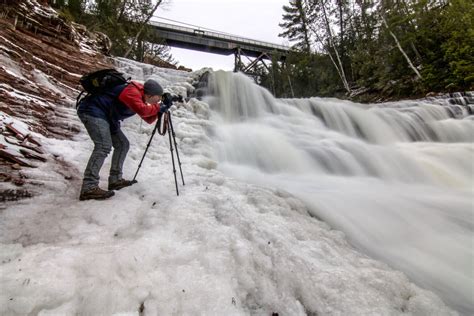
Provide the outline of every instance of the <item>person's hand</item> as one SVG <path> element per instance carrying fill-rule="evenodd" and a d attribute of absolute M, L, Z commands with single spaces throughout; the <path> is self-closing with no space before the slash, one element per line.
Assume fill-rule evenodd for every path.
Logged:
<path fill-rule="evenodd" d="M 162 96 L 162 104 L 168 107 L 168 108 L 172 106 L 173 100 L 173 98 L 171 94 L 169 93 L 164 93 Z"/>

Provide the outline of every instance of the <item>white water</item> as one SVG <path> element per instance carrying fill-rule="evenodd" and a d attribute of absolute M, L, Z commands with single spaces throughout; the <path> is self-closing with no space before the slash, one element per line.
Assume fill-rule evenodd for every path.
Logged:
<path fill-rule="evenodd" d="M 215 153 L 220 169 L 233 176 L 265 186 L 281 188 L 300 198 L 307 203 L 313 215 L 325 221 L 334 228 L 343 231 L 354 245 L 368 254 L 404 272 L 416 283 L 440 295 L 445 302 L 464 314 L 474 314 L 473 300 L 474 268 L 473 234 L 474 120 L 468 118 L 456 119 L 441 105 L 410 101 L 387 103 L 379 105 L 363 105 L 341 100 L 320 98 L 279 100 L 241 74 L 215 72 L 210 84 L 214 96 L 207 100 L 214 111 L 212 119 L 216 124 L 208 133 L 215 143 Z M 465 110 L 459 106 L 455 111 L 457 118 L 466 116 Z"/>

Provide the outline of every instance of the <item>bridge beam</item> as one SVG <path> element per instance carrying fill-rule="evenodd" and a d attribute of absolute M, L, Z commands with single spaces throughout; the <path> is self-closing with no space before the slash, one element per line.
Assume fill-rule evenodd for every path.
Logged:
<path fill-rule="evenodd" d="M 265 59 L 272 60 L 271 56 L 268 52 L 263 52 L 258 56 L 252 60 L 247 56 L 243 53 L 241 49 L 237 48 L 234 52 L 235 59 L 234 66 L 234 72 L 241 72 L 253 78 L 256 83 L 261 83 L 262 68 L 258 66 L 263 66 L 270 73 L 270 67 L 265 63 Z M 242 60 L 242 56 L 246 57 L 249 62 L 245 64 Z M 285 62 L 283 59 L 281 62 Z"/>

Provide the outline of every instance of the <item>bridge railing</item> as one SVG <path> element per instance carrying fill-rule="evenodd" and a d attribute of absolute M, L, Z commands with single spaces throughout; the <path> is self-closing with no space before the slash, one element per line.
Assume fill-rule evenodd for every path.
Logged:
<path fill-rule="evenodd" d="M 195 29 L 191 28 L 162 22 L 151 21 L 148 23 L 159 28 L 177 31 L 187 33 L 191 35 L 200 36 L 206 36 L 228 40 L 243 43 L 272 48 L 284 51 L 289 51 L 290 47 L 288 46 L 280 45 L 262 41 L 259 41 L 243 37 L 205 30 L 199 28 Z"/>

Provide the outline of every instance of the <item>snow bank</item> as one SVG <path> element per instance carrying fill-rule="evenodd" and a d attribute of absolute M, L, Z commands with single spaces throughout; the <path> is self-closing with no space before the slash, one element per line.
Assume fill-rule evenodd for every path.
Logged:
<path fill-rule="evenodd" d="M 93 146 L 84 131 L 73 140 L 42 139 L 44 146 L 60 160 L 68 162 L 77 179 L 71 182 L 53 170 L 51 163 L 37 171 L 39 176 L 51 179 L 45 186 L 43 195 L 14 205 L 0 213 L 0 314 L 11 315 L 33 314 L 50 315 L 194 315 L 268 315 L 272 313 L 283 315 L 393 315 L 402 314 L 425 315 L 456 315 L 433 293 L 421 289 L 409 281 L 405 275 L 358 252 L 346 242 L 344 235 L 312 216 L 314 212 L 300 200 L 281 190 L 261 187 L 233 179 L 218 170 L 210 135 L 216 126 L 209 118 L 212 114 L 208 104 L 191 98 L 189 103 L 173 107 L 173 117 L 186 185 L 180 187 L 180 196 L 176 197 L 167 137 L 156 136 L 145 159 L 136 185 L 119 191 L 111 200 L 78 202 L 80 176 Z M 160 69 L 120 59 L 120 68 L 140 81 L 154 77 L 169 91 L 184 93 L 189 91 L 201 72 L 189 73 Z M 124 167 L 126 179 L 133 176 L 153 127 L 133 118 L 124 122 L 124 130 L 132 146 Z M 102 171 L 103 187 L 109 167 L 107 162 Z"/>

